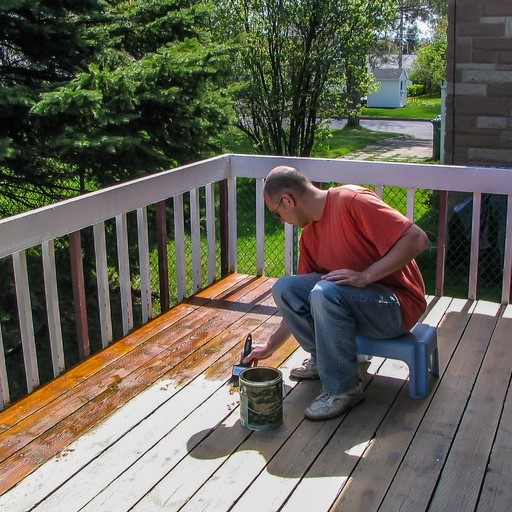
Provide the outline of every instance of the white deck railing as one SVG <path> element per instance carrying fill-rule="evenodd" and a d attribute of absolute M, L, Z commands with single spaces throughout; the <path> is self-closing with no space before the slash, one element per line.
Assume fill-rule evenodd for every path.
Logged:
<path fill-rule="evenodd" d="M 237 271 L 237 178 L 255 179 L 255 220 L 256 254 L 253 274 L 265 275 L 265 208 L 262 191 L 265 176 L 274 166 L 286 163 L 302 168 L 313 181 L 324 183 L 349 183 L 373 186 L 378 193 L 388 186 L 400 187 L 407 190 L 407 215 L 414 220 L 416 189 L 436 190 L 441 192 L 436 293 L 442 294 L 446 243 L 447 191 L 473 193 L 471 253 L 468 271 L 468 298 L 477 298 L 478 265 L 481 203 L 482 193 L 498 194 L 507 196 L 507 206 L 501 293 L 501 302 L 508 303 L 510 299 L 512 248 L 512 169 L 483 168 L 316 159 L 225 155 L 101 190 L 0 221 L 0 259 L 11 260 L 15 284 L 14 297 L 24 369 L 26 393 L 40 385 L 39 364 L 41 348 L 37 347 L 33 316 L 32 294 L 26 254 L 35 249 L 40 257 L 44 284 L 45 320 L 53 375 L 57 377 L 66 367 L 58 282 L 61 277 L 55 258 L 55 241 L 64 238 L 69 242 L 79 353 L 82 358 L 89 355 L 88 320 L 82 263 L 81 232 L 91 228 L 94 245 L 98 312 L 102 347 L 114 341 L 109 276 L 111 246 L 107 248 L 106 224 L 115 222 L 115 234 L 121 310 L 122 334 L 128 333 L 134 327 L 134 307 L 132 303 L 132 282 L 133 248 L 137 249 L 141 317 L 137 323 L 146 323 L 153 315 L 149 239 L 154 227 L 148 227 L 148 208 L 161 207 L 172 199 L 174 230 L 176 296 L 178 301 L 218 279 L 219 225 L 217 183 L 225 183 L 223 203 L 226 207 L 225 223 L 221 231 L 225 271 Z M 6 360 L 0 315 L 0 408 L 11 400 L 9 365 Z M 292 272 L 294 248 L 293 229 L 285 225 L 284 271 Z M 127 217 L 136 214 L 137 242 L 130 240 Z M 184 199 L 187 195 L 190 227 L 185 230 Z M 165 284 L 167 269 L 164 255 L 160 260 L 160 274 Z M 187 243 L 191 245 L 191 258 L 185 257 Z M 205 198 L 205 207 L 200 210 L 199 195 Z M 192 279 L 192 289 L 187 289 L 187 279 Z M 207 246 L 206 257 L 200 248 Z"/>

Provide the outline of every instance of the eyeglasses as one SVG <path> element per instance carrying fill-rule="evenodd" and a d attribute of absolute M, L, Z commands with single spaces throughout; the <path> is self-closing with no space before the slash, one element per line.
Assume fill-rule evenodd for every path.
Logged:
<path fill-rule="evenodd" d="M 282 218 L 281 217 L 278 211 L 281 205 L 283 200 L 283 196 L 281 196 L 280 200 L 277 206 L 274 210 L 271 210 L 271 214 L 278 219 Z"/>

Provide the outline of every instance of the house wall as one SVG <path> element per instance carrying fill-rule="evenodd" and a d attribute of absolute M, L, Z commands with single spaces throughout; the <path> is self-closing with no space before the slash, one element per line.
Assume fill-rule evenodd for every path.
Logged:
<path fill-rule="evenodd" d="M 379 90 L 369 95 L 368 96 L 367 103 L 368 107 L 375 107 L 386 108 L 401 107 L 405 105 L 405 100 L 406 94 L 402 95 L 400 92 L 400 80 L 381 80 Z M 404 87 L 406 92 L 406 84 L 402 86 Z"/>
<path fill-rule="evenodd" d="M 447 94 L 446 99 L 446 132 L 444 142 L 444 162 L 448 164 L 463 165 L 512 167 L 512 0 L 448 0 Z"/>

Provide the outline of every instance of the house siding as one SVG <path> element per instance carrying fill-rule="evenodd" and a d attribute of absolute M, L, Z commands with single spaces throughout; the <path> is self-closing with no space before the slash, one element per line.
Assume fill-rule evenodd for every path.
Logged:
<path fill-rule="evenodd" d="M 444 160 L 446 164 L 463 165 L 512 167 L 512 2 L 496 0 L 448 0 L 448 11 L 447 86 L 444 150 Z"/>

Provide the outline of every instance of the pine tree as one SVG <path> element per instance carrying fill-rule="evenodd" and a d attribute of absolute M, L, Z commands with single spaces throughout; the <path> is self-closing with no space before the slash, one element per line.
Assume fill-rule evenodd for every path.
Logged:
<path fill-rule="evenodd" d="M 4 0 L 0 7 L 0 188 L 2 199 L 0 206 L 4 214 L 14 213 L 20 208 L 34 207 L 33 194 L 47 191 L 53 198 L 62 169 L 43 158 L 40 151 L 41 145 L 45 143 L 45 134 L 37 120 L 31 117 L 30 112 L 43 93 L 72 78 L 79 70 L 84 69 L 84 62 L 94 54 L 94 48 L 86 36 L 87 27 L 99 11 L 98 0 L 57 1 L 53 0 Z"/>
<path fill-rule="evenodd" d="M 225 46 L 211 43 L 207 27 L 210 18 L 211 6 L 204 2 L 188 0 L 111 0 L 104 11 L 89 12 L 89 25 L 84 26 L 84 40 L 94 42 L 92 49 L 73 71 L 38 91 L 28 85 L 31 101 L 26 102 L 25 113 L 30 125 L 20 127 L 20 136 L 34 138 L 32 150 L 26 162 L 43 170 L 38 190 L 44 190 L 51 197 L 90 190 L 120 181 L 158 171 L 212 154 L 215 149 L 213 140 L 229 121 L 229 99 L 224 86 L 224 76 L 229 65 Z M 36 183 L 33 172 L 27 176 L 19 175 L 25 190 Z M 13 178 L 18 174 L 5 155 L 0 162 Z M 50 184 L 41 180 L 53 176 Z M 12 144 L 6 152 L 13 152 Z M 13 179 L 8 183 L 12 191 Z"/>

